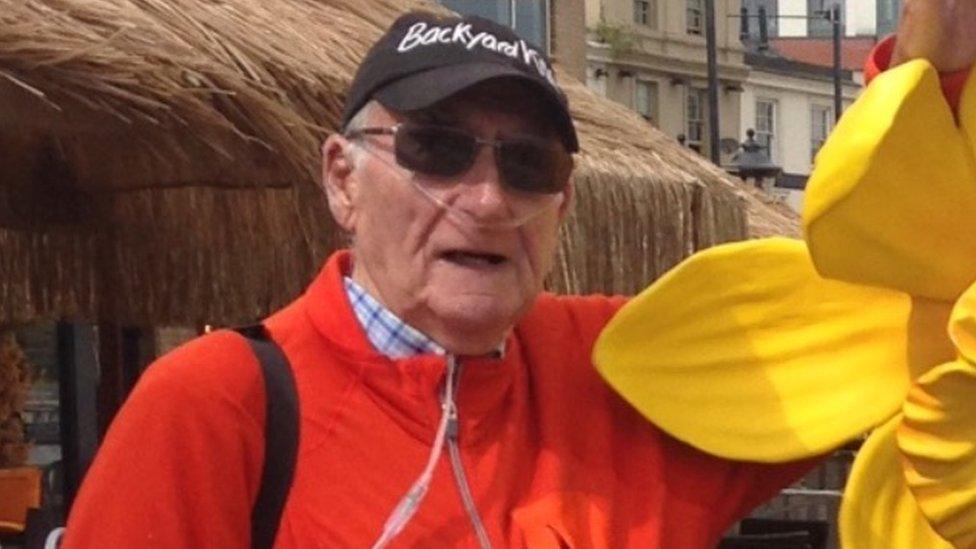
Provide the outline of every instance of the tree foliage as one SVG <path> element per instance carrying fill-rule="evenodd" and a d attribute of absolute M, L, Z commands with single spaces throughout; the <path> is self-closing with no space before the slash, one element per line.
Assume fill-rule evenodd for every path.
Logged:
<path fill-rule="evenodd" d="M 10 467 L 23 464 L 26 460 L 28 446 L 25 439 L 25 427 L 22 415 L 31 381 L 31 369 L 24 353 L 12 332 L 0 331 L 0 467 Z"/>

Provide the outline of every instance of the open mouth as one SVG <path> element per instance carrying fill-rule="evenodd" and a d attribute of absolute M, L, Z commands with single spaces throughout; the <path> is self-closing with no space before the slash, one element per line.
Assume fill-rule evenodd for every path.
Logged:
<path fill-rule="evenodd" d="M 487 267 L 500 265 L 508 259 L 504 255 L 466 250 L 448 250 L 442 254 L 442 258 L 450 262 L 461 266 L 470 267 Z"/>

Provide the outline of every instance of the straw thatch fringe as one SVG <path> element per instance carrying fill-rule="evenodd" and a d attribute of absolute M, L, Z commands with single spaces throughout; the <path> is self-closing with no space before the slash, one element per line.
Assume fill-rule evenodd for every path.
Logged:
<path fill-rule="evenodd" d="M 91 259 L 95 252 L 95 240 L 93 235 L 72 231 L 28 232 L 0 228 L 0 319 L 0 324 L 25 322 L 36 319 L 65 317 L 69 318 L 86 317 L 95 310 L 95 280 L 94 265 Z"/>
<path fill-rule="evenodd" d="M 291 189 L 236 190 L 211 189 L 171 189 L 107 194 L 96 198 L 98 225 L 69 232 L 32 232 L 0 230 L 0 273 L 0 309 L 6 312 L 6 321 L 19 322 L 44 317 L 109 318 L 124 324 L 198 325 L 205 323 L 230 324 L 258 318 L 298 295 L 324 255 L 343 244 L 345 237 L 331 225 L 320 196 L 317 204 L 304 203 L 310 214 L 295 211 L 297 201 Z M 577 293 L 598 292 L 632 294 L 696 249 L 741 237 L 744 230 L 744 211 L 727 202 L 738 200 L 723 193 L 708 192 L 704 185 L 652 183 L 638 175 L 621 176 L 619 171 L 588 169 L 577 176 L 575 209 L 564 226 L 559 258 L 549 284 L 556 291 Z M 332 235 L 334 240 L 310 244 L 298 219 L 318 219 L 310 233 L 320 237 Z M 187 208 L 200 214 L 191 218 L 183 215 Z"/>
<path fill-rule="evenodd" d="M 633 111 L 599 96 L 575 81 L 564 84 L 573 108 L 573 116 L 580 134 L 584 161 L 580 171 L 584 173 L 594 165 L 602 163 L 605 169 L 615 173 L 621 172 L 639 174 L 650 184 L 669 182 L 704 186 L 708 193 L 717 193 L 725 196 L 718 202 L 731 205 L 736 202 L 747 211 L 747 233 L 742 233 L 738 238 L 750 237 L 757 238 L 777 235 L 800 237 L 799 218 L 788 206 L 777 202 L 757 189 L 739 180 L 649 124 Z M 736 197 L 738 201 L 731 201 L 730 196 Z M 732 213 L 733 222 L 738 216 Z"/>
<path fill-rule="evenodd" d="M 636 173 L 622 175 L 620 169 L 605 164 L 602 169 L 581 170 L 575 179 L 576 202 L 574 210 L 564 226 L 556 266 L 549 280 L 550 289 L 566 293 L 583 293 L 602 292 L 629 295 L 637 292 L 694 251 L 723 242 L 741 239 L 746 229 L 745 211 L 738 207 L 738 198 L 729 193 L 711 192 L 704 184 L 690 185 L 673 182 L 653 182 Z"/>
<path fill-rule="evenodd" d="M 146 190 L 98 197 L 95 209 L 101 222 L 86 233 L 46 233 L 0 230 L 0 271 L 5 274 L 0 283 L 0 310 L 6 311 L 6 321 L 19 322 L 43 317 L 110 318 L 119 323 L 135 325 L 170 325 L 231 324 L 258 318 L 298 295 L 326 253 L 343 245 L 345 237 L 330 222 L 323 203 L 305 205 L 320 223 L 310 233 L 320 236 L 331 235 L 335 239 L 310 246 L 298 219 L 312 217 L 293 210 L 297 202 L 291 189 L 235 190 L 211 189 Z M 743 210 L 727 202 L 738 200 L 728 194 L 708 192 L 704 185 L 654 184 L 637 175 L 622 177 L 619 172 L 588 170 L 577 177 L 575 210 L 564 225 L 559 255 L 549 286 L 556 291 L 576 293 L 603 292 L 632 294 L 695 250 L 742 237 L 745 222 Z M 205 215 L 189 217 L 182 214 L 188 208 Z"/>
<path fill-rule="evenodd" d="M 226 323 L 258 318 L 300 292 L 305 281 L 295 273 L 306 275 L 314 270 L 309 252 L 295 219 L 293 190 L 287 189 L 224 190 L 214 189 L 175 189 L 164 191 L 146 191 L 106 197 L 99 250 L 100 318 L 110 318 L 147 324 L 154 320 L 174 324 Z M 191 220 L 180 214 L 185 207 L 205 214 Z M 146 246 L 154 241 L 165 246 Z"/>
<path fill-rule="evenodd" d="M 100 223 L 84 232 L 30 232 L 0 229 L 0 309 L 6 322 L 20 322 L 41 318 L 111 319 L 122 324 L 141 325 L 162 324 L 195 325 L 206 323 L 228 324 L 257 319 L 299 294 L 318 264 L 301 232 L 292 189 L 234 190 L 208 189 L 171 189 L 107 195 L 96 204 Z M 340 236 L 325 217 L 320 232 Z M 201 214 L 191 218 L 182 214 L 188 207 Z M 330 242 L 329 247 L 338 247 L 341 242 Z"/>
<path fill-rule="evenodd" d="M 397 15 L 410 8 L 442 9 L 430 2 L 377 0 L 237 0 L 231 3 L 196 0 L 0 0 L 0 228 L 0 278 L 0 322 L 59 316 L 111 319 L 119 324 L 230 323 L 256 318 L 296 296 L 325 256 L 346 238 L 333 226 L 318 187 L 318 144 L 337 124 L 346 87 L 364 51 Z M 597 96 L 580 84 L 563 79 L 581 138 L 576 208 L 564 229 L 559 262 L 550 284 L 560 291 L 632 293 L 695 249 L 746 236 L 745 209 L 753 235 L 796 233 L 796 220 L 770 208 L 722 171 L 654 129 L 629 110 Z"/>

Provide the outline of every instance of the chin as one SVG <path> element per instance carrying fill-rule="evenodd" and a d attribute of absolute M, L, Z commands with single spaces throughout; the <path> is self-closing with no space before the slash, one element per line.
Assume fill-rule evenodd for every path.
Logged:
<path fill-rule="evenodd" d="M 465 334 L 464 340 L 479 340 L 490 341 L 490 345 L 494 346 L 502 340 L 527 307 L 522 302 L 514 302 L 511 295 L 503 297 L 475 295 L 463 295 L 455 297 L 435 308 L 433 312 L 443 322 L 449 333 Z"/>
<path fill-rule="evenodd" d="M 474 298 L 459 296 L 452 300 L 438 311 L 439 315 L 446 320 L 463 325 L 483 325 L 487 328 L 491 326 L 505 326 L 511 324 L 517 316 L 520 307 L 515 304 L 501 303 L 496 299 L 483 298 L 479 296 Z"/>

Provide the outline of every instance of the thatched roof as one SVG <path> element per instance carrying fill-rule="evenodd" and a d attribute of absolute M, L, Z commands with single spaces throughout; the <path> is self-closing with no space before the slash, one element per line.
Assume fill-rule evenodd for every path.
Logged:
<path fill-rule="evenodd" d="M 398 14 L 410 8 L 441 9 L 422 1 L 344 0 L 0 0 L 0 323 L 52 316 L 109 318 L 118 323 L 236 322 L 259 316 L 297 295 L 325 255 L 345 240 L 331 222 L 316 181 L 319 169 L 318 144 L 336 125 L 346 87 L 363 52 Z M 745 203 L 760 234 L 796 232 L 796 219 L 781 219 L 720 170 L 668 139 L 628 111 L 592 94 L 579 83 L 566 82 L 583 149 L 576 178 L 578 206 L 566 227 L 560 262 L 551 284 L 558 290 L 633 292 L 694 249 L 746 236 Z"/>

